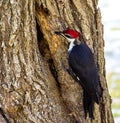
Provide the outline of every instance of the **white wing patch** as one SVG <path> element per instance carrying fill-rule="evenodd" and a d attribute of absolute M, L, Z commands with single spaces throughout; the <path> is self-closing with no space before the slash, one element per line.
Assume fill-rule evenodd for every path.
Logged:
<path fill-rule="evenodd" d="M 80 79 L 77 75 L 77 79 L 80 80 Z"/>

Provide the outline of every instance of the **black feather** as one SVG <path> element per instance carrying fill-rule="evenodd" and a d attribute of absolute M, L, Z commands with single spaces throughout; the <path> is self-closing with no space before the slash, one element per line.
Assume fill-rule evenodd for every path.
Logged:
<path fill-rule="evenodd" d="M 76 77 L 77 78 L 78 76 L 80 80 L 75 79 L 79 82 L 82 87 L 84 91 L 83 97 L 84 97 L 83 101 L 84 105 L 85 117 L 87 117 L 87 113 L 89 113 L 89 117 L 92 119 L 94 119 L 94 114 L 93 116 L 94 108 L 94 104 L 95 102 L 99 104 L 100 96 L 100 88 L 98 79 L 98 75 L 96 67 L 94 60 L 93 55 L 89 47 L 85 44 L 80 43 L 82 44 L 79 45 L 75 45 L 72 50 L 69 54 L 69 59 L 68 57 L 69 63 L 69 64 L 72 70 Z"/>

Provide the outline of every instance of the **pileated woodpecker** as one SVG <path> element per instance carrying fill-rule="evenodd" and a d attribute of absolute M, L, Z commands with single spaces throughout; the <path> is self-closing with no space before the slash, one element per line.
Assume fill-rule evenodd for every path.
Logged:
<path fill-rule="evenodd" d="M 101 89 L 99 83 L 98 73 L 97 70 L 94 60 L 93 54 L 89 47 L 85 44 L 80 41 L 79 38 L 79 33 L 77 31 L 70 29 L 68 29 L 61 32 L 54 32 L 57 34 L 62 36 L 67 39 L 69 43 L 68 56 L 69 67 L 68 71 L 71 76 L 82 86 L 83 90 L 83 102 L 85 115 L 85 119 L 87 117 L 87 113 L 88 113 L 90 118 L 93 119 L 94 119 L 94 114 L 93 116 L 94 108 L 94 103 L 96 102 L 98 105 L 100 101 L 101 91 Z"/>

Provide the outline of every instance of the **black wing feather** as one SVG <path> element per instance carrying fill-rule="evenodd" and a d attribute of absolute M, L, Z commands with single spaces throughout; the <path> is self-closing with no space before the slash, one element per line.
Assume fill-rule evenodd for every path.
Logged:
<path fill-rule="evenodd" d="M 100 93 L 99 89 L 98 75 L 96 67 L 94 60 L 93 55 L 89 47 L 85 44 L 82 44 L 74 46 L 72 50 L 69 55 L 69 64 L 71 68 L 76 75 L 78 78 L 79 76 L 80 81 L 79 81 L 85 92 L 85 96 L 86 95 L 88 96 L 84 98 L 89 98 L 89 101 L 90 102 L 86 102 L 88 99 L 84 99 L 84 103 L 87 104 L 92 103 L 89 105 L 92 105 L 92 110 L 88 105 L 85 106 L 84 104 L 84 109 L 87 110 L 88 110 L 90 117 L 94 118 L 93 117 L 93 111 L 91 114 L 91 109 L 92 111 L 93 107 L 94 102 L 99 103 Z M 85 109 L 86 108 L 88 109 Z"/>

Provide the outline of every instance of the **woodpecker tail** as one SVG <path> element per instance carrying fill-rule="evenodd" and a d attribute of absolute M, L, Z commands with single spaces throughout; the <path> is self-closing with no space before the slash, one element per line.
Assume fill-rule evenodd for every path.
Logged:
<path fill-rule="evenodd" d="M 84 96 L 83 102 L 84 106 L 85 118 L 87 117 L 87 113 L 88 113 L 90 118 L 93 119 L 94 119 L 94 114 L 93 116 L 94 108 L 94 100 L 89 96 L 85 90 L 84 89 L 83 98 Z"/>

